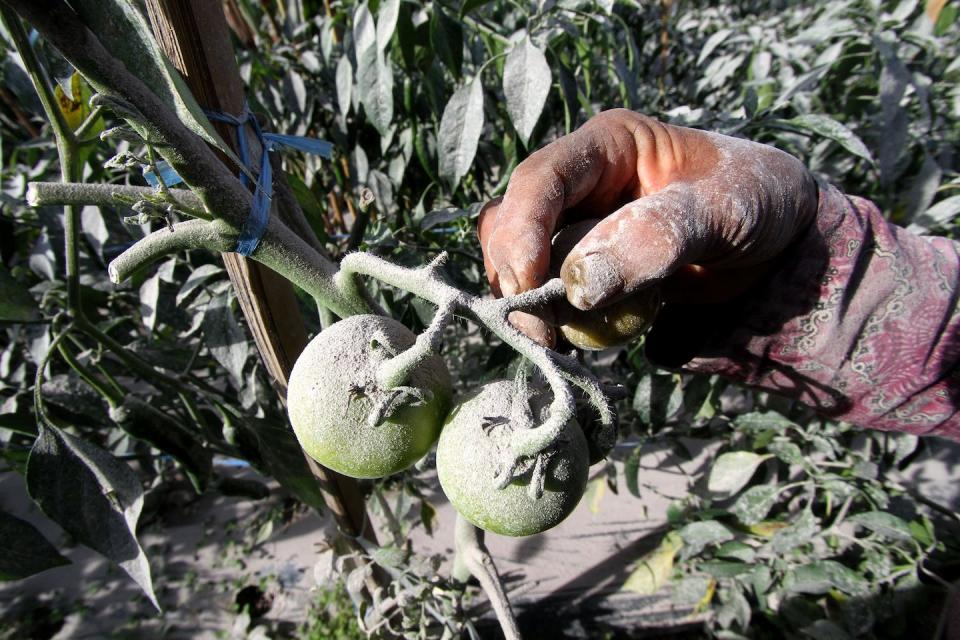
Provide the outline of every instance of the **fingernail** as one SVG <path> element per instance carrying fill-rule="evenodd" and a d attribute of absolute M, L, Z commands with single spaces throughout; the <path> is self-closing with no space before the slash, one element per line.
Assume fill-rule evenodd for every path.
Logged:
<path fill-rule="evenodd" d="M 592 253 L 572 263 L 566 270 L 564 279 L 568 286 L 568 297 L 572 305 L 582 310 L 587 310 L 605 302 L 623 291 L 625 283 L 619 271 L 605 255 L 598 253 Z"/>
<path fill-rule="evenodd" d="M 506 296 L 510 296 L 515 295 L 520 292 L 519 283 L 512 269 L 508 266 L 504 266 L 498 270 L 500 288 L 503 295 Z"/>

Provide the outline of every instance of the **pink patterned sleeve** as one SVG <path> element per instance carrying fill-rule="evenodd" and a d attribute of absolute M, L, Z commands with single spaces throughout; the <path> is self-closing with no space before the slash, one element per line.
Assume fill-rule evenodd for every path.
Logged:
<path fill-rule="evenodd" d="M 760 287 L 728 308 L 716 330 L 685 369 L 705 373 L 718 373 L 756 387 L 791 396 L 833 418 L 876 429 L 939 435 L 960 441 L 960 332 L 958 245 L 948 239 L 919 236 L 886 222 L 875 205 L 868 200 L 845 195 L 833 187 L 821 186 L 818 220 L 790 250 Z"/>

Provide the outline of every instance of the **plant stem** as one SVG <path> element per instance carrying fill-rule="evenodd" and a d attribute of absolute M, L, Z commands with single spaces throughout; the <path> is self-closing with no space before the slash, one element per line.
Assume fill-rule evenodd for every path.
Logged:
<path fill-rule="evenodd" d="M 55 137 L 61 170 L 61 178 L 63 182 L 76 182 L 79 178 L 80 170 L 77 141 L 57 103 L 55 96 L 51 88 L 48 75 L 36 54 L 18 16 L 8 6 L 0 6 L 0 14 L 37 94 Z M 68 307 L 71 313 L 76 315 L 81 313 L 77 239 L 79 230 L 77 211 L 72 205 L 64 208 L 65 261 Z"/>
<path fill-rule="evenodd" d="M 100 394 L 112 409 L 118 406 L 123 402 L 123 395 L 97 378 L 91 371 L 81 364 L 71 351 L 65 345 L 61 343 L 58 348 L 63 359 L 83 381 Z"/>
<path fill-rule="evenodd" d="M 324 258 L 275 217 L 270 217 L 265 235 L 252 258 L 271 268 L 312 295 L 319 304 L 344 317 L 372 311 L 362 291 L 346 291 L 337 287 L 334 281 L 336 267 Z M 111 280 L 116 283 L 122 282 L 138 270 L 171 253 L 188 249 L 202 249 L 224 252 L 233 251 L 238 231 L 224 220 L 189 220 L 152 233 L 139 241 L 111 262 L 108 268 Z"/>
<path fill-rule="evenodd" d="M 549 383 L 554 396 L 547 420 L 538 427 L 513 431 L 509 454 L 515 463 L 519 457 L 536 455 L 552 443 L 572 417 L 575 407 L 573 395 L 568 382 L 586 390 L 604 425 L 613 428 L 613 415 L 598 381 L 573 359 L 556 353 L 536 343 L 513 327 L 507 318 L 511 311 L 539 309 L 565 293 L 560 279 L 553 280 L 538 289 L 500 300 L 488 300 L 469 295 L 444 282 L 439 276 L 445 257 L 443 253 L 427 266 L 417 269 L 404 268 L 368 254 L 354 253 L 345 257 L 336 278 L 338 287 L 350 297 L 357 297 L 361 289 L 356 275 L 366 275 L 403 290 L 408 291 L 437 305 L 441 310 L 458 309 L 474 319 L 535 364 Z M 504 468 L 512 470 L 513 465 L 509 464 Z"/>
<path fill-rule="evenodd" d="M 493 561 L 484 544 L 484 532 L 473 525 L 458 514 L 455 529 L 455 544 L 456 550 L 454 578 L 464 580 L 463 570 L 465 569 L 477 579 L 487 596 L 496 615 L 506 640 L 522 640 L 512 609 Z"/>
<path fill-rule="evenodd" d="M 26 198 L 28 204 L 35 207 L 53 205 L 75 205 L 116 206 L 121 202 L 119 198 L 135 200 L 156 198 L 157 192 L 151 188 L 109 184 L 57 183 L 44 182 L 29 182 Z M 202 209 L 203 205 L 200 199 L 191 191 L 184 189 L 170 189 L 168 193 L 172 202 L 186 209 Z"/>

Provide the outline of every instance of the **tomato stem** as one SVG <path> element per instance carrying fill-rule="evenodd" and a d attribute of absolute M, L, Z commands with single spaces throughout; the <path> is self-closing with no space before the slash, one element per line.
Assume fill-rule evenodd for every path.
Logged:
<path fill-rule="evenodd" d="M 496 615 L 506 640 L 521 640 L 519 629 L 508 598 L 495 565 L 484 543 L 484 532 L 458 514 L 455 527 L 455 542 L 456 554 L 454 562 L 454 578 L 464 582 L 470 573 L 476 577 L 487 596 Z"/>

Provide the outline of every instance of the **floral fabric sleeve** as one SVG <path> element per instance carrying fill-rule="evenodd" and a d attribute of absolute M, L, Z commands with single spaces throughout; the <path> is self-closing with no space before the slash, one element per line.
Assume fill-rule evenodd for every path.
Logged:
<path fill-rule="evenodd" d="M 958 245 L 946 238 L 922 237 L 886 222 L 875 205 L 864 199 L 847 196 L 830 186 L 821 187 L 818 220 L 757 289 L 725 310 L 726 317 L 686 369 L 706 373 L 718 373 L 764 389 L 790 395 L 832 417 L 870 428 L 939 435 L 960 441 L 960 331 Z"/>

